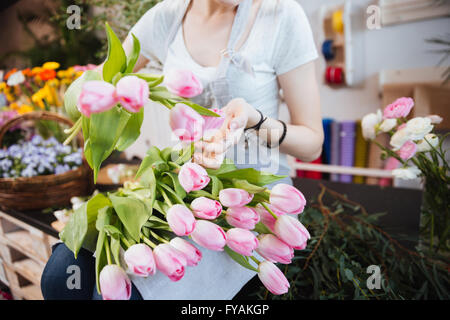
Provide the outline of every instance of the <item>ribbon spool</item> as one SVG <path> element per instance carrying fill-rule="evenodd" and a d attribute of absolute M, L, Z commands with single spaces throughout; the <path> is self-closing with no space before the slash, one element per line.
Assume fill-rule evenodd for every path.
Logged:
<path fill-rule="evenodd" d="M 338 10 L 332 13 L 332 27 L 333 31 L 339 33 L 343 33 L 344 31 L 343 12 L 342 10 Z"/>
<path fill-rule="evenodd" d="M 331 66 L 326 68 L 325 78 L 328 84 L 335 84 L 335 85 L 339 84 L 343 84 L 344 80 L 344 72 L 343 68 L 339 67 L 331 67 Z"/>
<path fill-rule="evenodd" d="M 335 54 L 333 46 L 333 40 L 325 40 L 322 45 L 322 53 L 325 58 L 327 61 L 332 60 L 335 58 Z"/>

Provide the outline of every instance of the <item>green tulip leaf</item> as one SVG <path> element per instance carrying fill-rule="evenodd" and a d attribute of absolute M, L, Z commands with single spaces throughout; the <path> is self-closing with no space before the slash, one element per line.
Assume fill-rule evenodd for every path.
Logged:
<path fill-rule="evenodd" d="M 108 42 L 108 55 L 103 67 L 103 81 L 111 82 L 113 78 L 117 73 L 126 71 L 127 63 L 127 58 L 122 46 L 121 42 L 109 25 L 110 24 L 106 23 L 106 30 Z"/>
<path fill-rule="evenodd" d="M 233 251 L 227 246 L 225 246 L 224 249 L 227 254 L 235 261 L 242 266 L 248 269 L 253 271 L 258 272 L 258 270 L 250 264 L 248 257 L 241 255 Z"/>
<path fill-rule="evenodd" d="M 141 229 L 142 227 L 152 214 L 147 209 L 147 207 L 141 200 L 129 197 L 120 197 L 113 194 L 109 194 L 108 196 L 111 201 L 114 208 L 120 220 L 124 227 L 129 233 L 132 238 L 137 242 L 139 242 Z"/>
<path fill-rule="evenodd" d="M 140 54 L 140 43 L 137 37 L 133 34 L 132 33 L 133 43 L 133 48 L 132 52 L 128 58 L 127 60 L 127 64 L 126 73 L 132 73 Z"/>
<path fill-rule="evenodd" d="M 245 168 L 218 174 L 218 178 L 223 179 L 238 179 L 245 180 L 249 183 L 261 187 L 272 183 L 281 180 L 287 176 L 281 175 L 276 175 L 258 171 L 252 168 Z"/>
<path fill-rule="evenodd" d="M 126 125 L 116 145 L 116 150 L 123 151 L 129 147 L 137 140 L 140 135 L 141 131 L 140 130 L 143 122 L 144 116 L 144 109 L 142 108 L 139 112 L 131 114 L 131 116 Z"/>

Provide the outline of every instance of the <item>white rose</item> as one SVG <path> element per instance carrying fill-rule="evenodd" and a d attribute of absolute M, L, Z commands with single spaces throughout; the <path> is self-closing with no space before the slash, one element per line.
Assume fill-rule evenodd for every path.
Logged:
<path fill-rule="evenodd" d="M 370 113 L 363 117 L 361 124 L 363 137 L 367 140 L 371 140 L 375 139 L 376 135 L 376 132 L 378 124 L 380 123 L 382 119 L 382 115 L 380 110 L 378 110 L 377 113 Z"/>
<path fill-rule="evenodd" d="M 438 146 L 439 142 L 439 141 L 438 137 L 434 134 L 427 134 L 424 138 L 418 142 L 417 143 L 417 152 L 426 152 L 432 150 L 432 147 L 436 148 Z"/>
<path fill-rule="evenodd" d="M 409 140 L 412 140 L 409 131 L 405 129 L 407 128 L 402 128 L 394 133 L 391 138 L 390 143 L 390 144 L 393 148 L 394 151 L 396 151 L 400 149 L 403 145 L 403 144 Z"/>
<path fill-rule="evenodd" d="M 408 132 L 411 138 L 411 140 L 419 140 L 423 139 L 424 136 L 432 131 L 433 127 L 431 123 L 431 119 L 426 117 L 417 117 L 408 121 L 405 128 Z"/>
<path fill-rule="evenodd" d="M 415 179 L 416 178 L 420 175 L 421 171 L 416 167 L 414 166 L 410 166 L 410 167 L 394 169 L 392 172 L 393 176 L 396 178 L 407 180 Z"/>
<path fill-rule="evenodd" d="M 380 124 L 379 129 L 383 132 L 388 132 L 392 130 L 397 124 L 397 119 L 386 119 Z"/>
<path fill-rule="evenodd" d="M 23 83 L 25 80 L 25 78 L 22 72 L 23 71 L 18 71 L 10 75 L 7 81 L 7 85 L 12 87 L 13 86 Z"/>

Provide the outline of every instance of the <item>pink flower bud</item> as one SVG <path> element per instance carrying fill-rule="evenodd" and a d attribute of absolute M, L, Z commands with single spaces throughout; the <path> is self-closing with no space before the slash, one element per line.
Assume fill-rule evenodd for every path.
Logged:
<path fill-rule="evenodd" d="M 383 118 L 386 119 L 393 119 L 405 117 L 409 114 L 411 110 L 414 106 L 414 100 L 411 98 L 405 97 L 403 97 L 398 99 L 394 102 L 386 107 L 383 112 Z"/>
<path fill-rule="evenodd" d="M 300 191 L 294 187 L 290 185 L 284 184 L 278 184 L 272 188 L 270 195 L 270 204 L 278 210 L 286 213 L 293 214 L 298 214 L 303 212 L 306 202 L 304 195 Z"/>
<path fill-rule="evenodd" d="M 414 142 L 410 141 L 408 141 L 403 144 L 403 145 L 397 152 L 401 159 L 405 160 L 409 160 L 410 159 L 414 156 L 417 151 L 417 146 Z"/>
<path fill-rule="evenodd" d="M 170 241 L 170 245 L 180 251 L 184 256 L 187 262 L 188 267 L 189 266 L 196 266 L 201 259 L 202 258 L 202 254 L 200 250 L 199 250 L 193 245 L 187 241 L 179 237 L 175 237 Z"/>
<path fill-rule="evenodd" d="M 237 228 L 233 228 L 227 231 L 227 246 L 234 251 L 242 255 L 247 256 L 251 256 L 254 250 L 258 247 L 258 240 L 254 234 L 250 231 L 245 229 Z"/>
<path fill-rule="evenodd" d="M 81 93 L 78 99 L 78 103 L 77 105 L 80 112 L 88 118 L 93 113 L 98 113 L 106 111 L 112 108 L 117 104 L 117 100 L 115 94 L 115 88 L 112 84 L 102 81 L 92 80 L 94 81 L 88 81 L 83 84 Z"/>
<path fill-rule="evenodd" d="M 245 207 L 233 207 L 228 209 L 226 212 L 226 221 L 231 225 L 238 228 L 253 230 L 260 219 L 259 215 L 253 208 Z"/>
<path fill-rule="evenodd" d="M 276 220 L 261 204 L 258 204 L 255 208 L 255 209 L 260 216 L 260 219 L 263 224 L 269 228 L 272 232 L 274 231 L 274 227 Z M 278 210 L 273 206 L 269 204 L 268 205 L 268 206 L 276 216 L 280 216 L 286 213 L 283 212 Z"/>
<path fill-rule="evenodd" d="M 135 76 L 125 76 L 118 81 L 116 85 L 116 96 L 118 100 L 124 108 L 130 112 L 136 113 L 148 102 L 149 92 L 149 87 L 146 81 Z"/>
<path fill-rule="evenodd" d="M 209 221 L 203 220 L 198 220 L 195 228 L 191 235 L 192 239 L 198 244 L 208 249 L 216 251 L 222 251 L 226 243 L 227 236 L 221 227 Z"/>
<path fill-rule="evenodd" d="M 253 198 L 253 194 L 250 194 L 246 191 L 241 189 L 233 188 L 227 188 L 229 189 L 224 189 L 220 191 L 219 195 L 219 199 L 223 206 L 230 207 L 242 207 L 246 205 L 251 202 Z"/>
<path fill-rule="evenodd" d="M 265 234 L 258 237 L 259 241 L 259 245 L 256 251 L 262 256 L 266 259 L 273 262 L 277 262 L 285 264 L 290 264 L 294 255 L 294 249 L 279 239 L 275 236 L 271 234 Z"/>
<path fill-rule="evenodd" d="M 179 204 L 175 204 L 168 210 L 166 218 L 170 228 L 175 234 L 179 236 L 183 236 L 191 234 L 195 227 L 196 221 L 193 214 L 188 208 L 184 206 Z"/>
<path fill-rule="evenodd" d="M 177 136 L 180 141 L 187 142 L 193 142 L 197 141 L 201 139 L 203 135 L 204 122 L 205 122 L 204 118 L 194 110 L 188 106 L 181 103 L 177 103 L 170 111 L 169 120 L 172 131 Z"/>
<path fill-rule="evenodd" d="M 301 250 L 305 248 L 307 240 L 310 239 L 310 235 L 307 229 L 302 225 L 299 220 L 287 215 L 281 215 L 277 220 L 274 227 L 274 231 L 278 238 L 285 242 L 287 244 L 295 249 Z"/>
<path fill-rule="evenodd" d="M 99 280 L 100 284 L 100 288 L 103 300 L 129 300 L 131 295 L 131 282 L 128 277 L 124 270 L 117 265 L 107 265 L 101 270 Z"/>
<path fill-rule="evenodd" d="M 153 255 L 151 248 L 144 244 L 135 244 L 126 250 L 124 254 L 124 259 L 128 266 L 130 272 L 138 276 L 142 277 L 146 277 L 150 275 L 154 275 L 156 271 L 156 267 Z"/>
<path fill-rule="evenodd" d="M 180 183 L 184 190 L 188 193 L 194 191 L 200 190 L 207 186 L 210 181 L 210 179 L 205 169 L 201 166 L 195 163 L 189 163 L 184 164 L 181 168 L 179 172 L 178 178 Z"/>
<path fill-rule="evenodd" d="M 191 208 L 193 212 L 195 217 L 209 220 L 213 220 L 220 216 L 222 209 L 220 202 L 204 197 L 199 197 L 192 201 Z"/>
<path fill-rule="evenodd" d="M 164 82 L 168 90 L 174 94 L 186 98 L 191 98 L 198 95 L 202 93 L 203 87 L 199 80 L 191 71 L 187 70 L 171 70 L 165 75 Z"/>
<path fill-rule="evenodd" d="M 264 261 L 259 264 L 258 271 L 258 276 L 264 285 L 271 293 L 275 295 L 279 295 L 287 293 L 290 286 L 288 281 L 280 269 L 277 268 L 276 265 L 268 261 Z"/>
<path fill-rule="evenodd" d="M 177 281 L 181 279 L 184 275 L 185 271 L 185 267 L 187 263 L 186 259 L 183 254 L 178 250 L 168 244 L 159 244 L 154 250 L 154 255 L 157 268 L 164 274 L 169 277 L 169 279 L 173 281 Z"/>

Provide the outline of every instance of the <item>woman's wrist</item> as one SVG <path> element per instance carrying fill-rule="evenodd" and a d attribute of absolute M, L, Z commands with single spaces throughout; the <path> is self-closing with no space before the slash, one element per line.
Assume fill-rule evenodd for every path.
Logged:
<path fill-rule="evenodd" d="M 252 108 L 248 108 L 247 112 L 248 118 L 247 125 L 246 123 L 246 128 L 250 128 L 253 127 L 259 123 L 261 119 L 261 114 L 255 108 L 251 107 Z"/>

